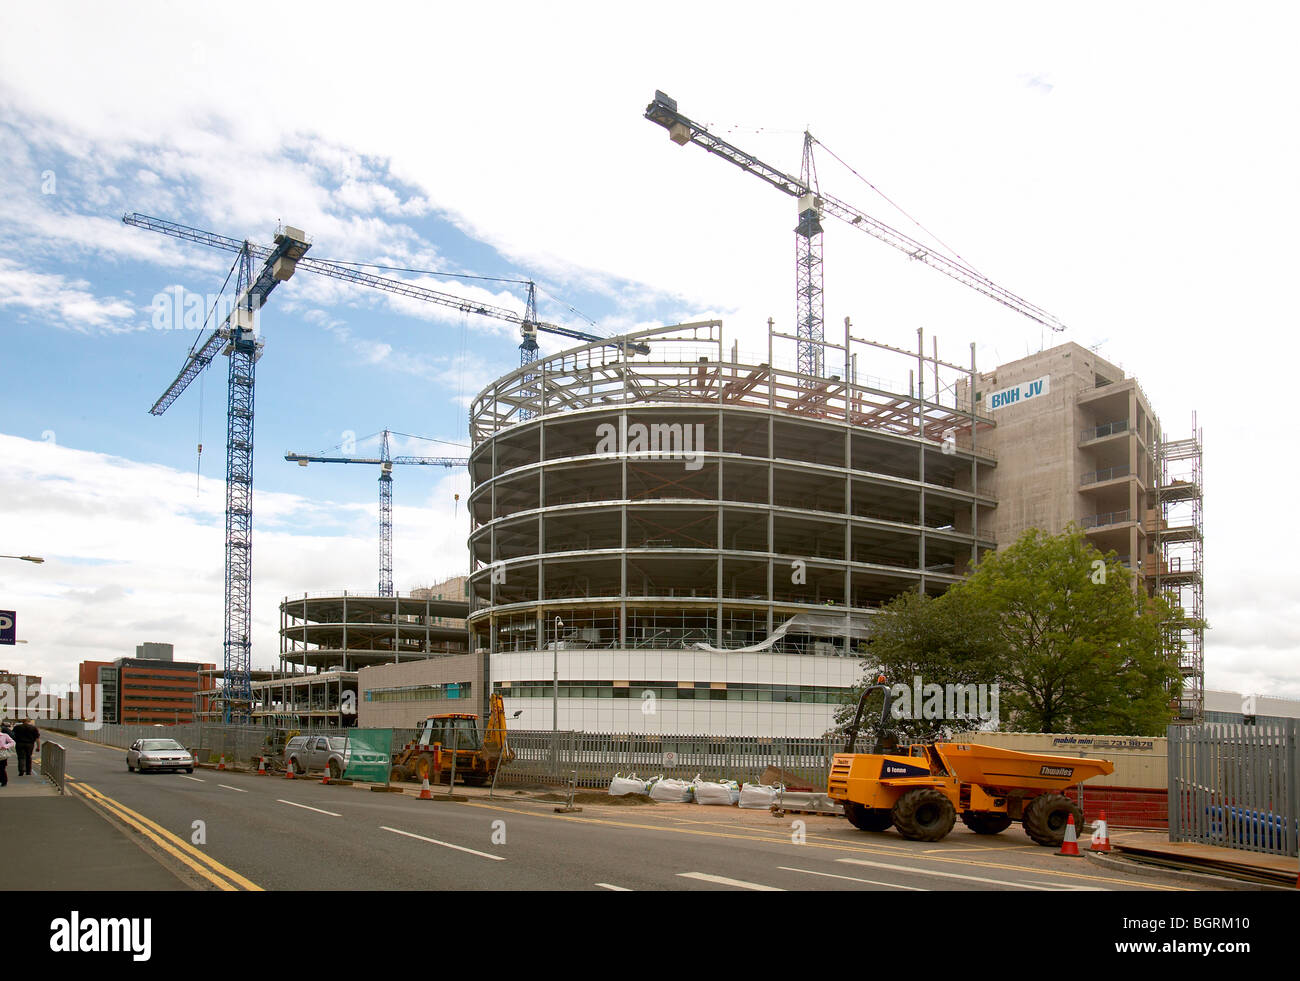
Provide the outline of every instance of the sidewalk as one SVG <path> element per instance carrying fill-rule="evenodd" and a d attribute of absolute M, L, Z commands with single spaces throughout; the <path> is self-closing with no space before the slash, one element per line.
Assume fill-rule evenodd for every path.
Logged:
<path fill-rule="evenodd" d="M 1166 865 L 1175 865 L 1187 870 L 1228 876 L 1296 888 L 1300 872 L 1300 862 L 1297 858 L 1233 848 L 1186 842 L 1169 842 L 1167 832 L 1130 831 L 1112 834 L 1111 843 L 1117 853 Z"/>
<path fill-rule="evenodd" d="M 0 889 L 15 891 L 90 891 L 183 890 L 190 888 L 132 840 L 131 836 L 101 816 L 80 795 L 60 795 L 52 783 L 38 772 L 33 777 L 10 777 L 8 785 L 0 790 L 0 839 L 7 843 L 0 865 Z"/>

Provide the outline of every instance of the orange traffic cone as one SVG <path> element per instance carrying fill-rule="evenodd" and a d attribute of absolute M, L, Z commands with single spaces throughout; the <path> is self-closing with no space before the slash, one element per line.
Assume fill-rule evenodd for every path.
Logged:
<path fill-rule="evenodd" d="M 220 755 L 219 763 L 217 769 L 220 770 L 225 770 L 226 768 L 224 754 Z"/>
<path fill-rule="evenodd" d="M 324 770 L 323 777 L 321 784 L 328 785 L 330 781 L 329 778 L 329 768 L 328 763 Z"/>
<path fill-rule="evenodd" d="M 432 800 L 432 796 L 428 778 L 427 769 L 423 774 L 422 785 L 421 790 L 419 795 L 419 799 L 424 800 Z"/>
<path fill-rule="evenodd" d="M 295 772 L 294 774 L 295 764 L 291 761 L 287 761 L 286 768 L 285 779 L 295 779 Z"/>
<path fill-rule="evenodd" d="M 266 760 L 265 756 L 259 757 L 259 767 L 256 775 L 267 775 L 266 764 Z"/>
<path fill-rule="evenodd" d="M 1069 814 L 1066 832 L 1060 851 L 1055 854 L 1074 857 L 1082 857 L 1078 847 L 1077 833 L 1074 822 L 1072 813 Z"/>
<path fill-rule="evenodd" d="M 1103 810 L 1092 835 L 1091 846 L 1089 850 L 1093 852 L 1111 852 L 1112 850 L 1109 840 L 1107 823 L 1104 810 Z"/>

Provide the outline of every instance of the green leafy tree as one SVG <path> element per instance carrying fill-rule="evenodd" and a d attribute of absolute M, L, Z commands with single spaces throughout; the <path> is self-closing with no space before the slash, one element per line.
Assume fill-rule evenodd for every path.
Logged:
<path fill-rule="evenodd" d="M 873 619 L 871 640 L 864 661 L 864 680 L 849 695 L 837 711 L 834 735 L 845 735 L 863 690 L 883 675 L 891 685 L 901 683 L 911 686 L 918 676 L 926 683 L 951 684 L 975 684 L 996 682 L 996 652 L 988 640 L 992 632 L 986 615 L 955 588 L 937 598 L 912 592 L 899 595 Z M 891 718 L 885 726 L 903 742 L 920 742 L 946 738 L 955 729 L 971 728 L 979 724 L 979 719 L 953 720 L 914 718 Z M 870 697 L 864 710 L 860 741 L 869 744 L 880 734 L 881 694 Z"/>
<path fill-rule="evenodd" d="M 996 655 L 1005 729 L 1048 732 L 1085 732 L 1152 735 L 1162 733 L 1171 718 L 1170 702 L 1179 694 L 1178 652 L 1164 650 L 1162 625 L 1173 613 L 1164 600 L 1134 589 L 1131 572 L 1112 556 L 1104 558 L 1076 527 L 1054 537 L 1031 529 L 1015 545 L 984 557 L 970 578 L 958 586 L 966 602 L 983 613 L 979 621 Z"/>
<path fill-rule="evenodd" d="M 892 683 L 912 684 L 915 676 L 934 684 L 999 684 L 1001 728 L 1025 731 L 1151 735 L 1163 733 L 1179 691 L 1178 653 L 1161 643 L 1172 610 L 1165 601 L 1134 590 L 1131 572 L 1112 555 L 1104 557 L 1076 527 L 1054 536 L 1032 529 L 1014 545 L 985 557 L 968 579 L 935 598 L 908 591 L 887 605 L 874 620 L 871 640 L 863 652 L 864 679 L 838 709 L 832 736 L 844 735 L 863 689 L 882 674 Z M 974 728 L 978 720 L 892 720 L 889 726 L 903 742 L 946 738 L 956 729 Z M 867 701 L 858 745 L 875 741 L 882 700 L 878 694 Z"/>

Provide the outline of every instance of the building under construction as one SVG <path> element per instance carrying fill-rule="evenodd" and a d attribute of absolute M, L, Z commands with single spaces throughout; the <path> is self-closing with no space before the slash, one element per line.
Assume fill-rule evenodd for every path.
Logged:
<path fill-rule="evenodd" d="M 851 337 L 846 324 L 844 343 L 823 345 L 838 372 L 818 378 L 776 365 L 773 343 L 796 338 L 769 331 L 767 353 L 748 357 L 725 341 L 721 322 L 654 328 L 629 335 L 622 347 L 593 342 L 529 364 L 494 382 L 472 402 L 470 631 L 473 647 L 489 654 L 491 678 L 522 727 L 779 736 L 819 734 L 829 727 L 841 697 L 855 682 L 872 611 L 907 589 L 939 594 L 963 577 L 979 554 L 995 547 L 990 477 L 996 461 L 983 436 L 993 421 L 957 392 L 975 370 L 927 356 Z M 553 681 L 558 681 L 558 718 L 552 718 Z M 649 355 L 631 354 L 633 344 L 649 345 Z"/>
<path fill-rule="evenodd" d="M 1178 613 L 1166 628 L 1168 645 L 1180 652 L 1183 691 L 1177 714 L 1182 721 L 1200 721 L 1204 710 L 1202 456 L 1201 436 L 1193 418 L 1193 437 L 1171 440 L 1140 384 L 1117 365 L 1076 343 L 1065 343 L 977 375 L 974 400 L 998 423 L 984 439 L 996 450 L 998 463 L 988 488 L 998 502 L 991 530 L 999 548 L 1012 544 L 1029 528 L 1055 533 L 1073 522 L 1102 553 L 1114 552 L 1150 595 L 1163 595 Z"/>

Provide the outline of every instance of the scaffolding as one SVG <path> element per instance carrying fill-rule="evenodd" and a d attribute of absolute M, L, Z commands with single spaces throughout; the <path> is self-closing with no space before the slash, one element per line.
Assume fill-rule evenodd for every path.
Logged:
<path fill-rule="evenodd" d="M 1169 602 L 1176 615 L 1165 624 L 1166 644 L 1178 651 L 1183 686 L 1179 705 L 1178 722 L 1190 724 L 1200 723 L 1204 714 L 1204 632 L 1203 435 L 1193 412 L 1192 436 L 1170 441 L 1161 435 L 1157 499 L 1159 562 L 1156 571 L 1156 591 Z"/>

